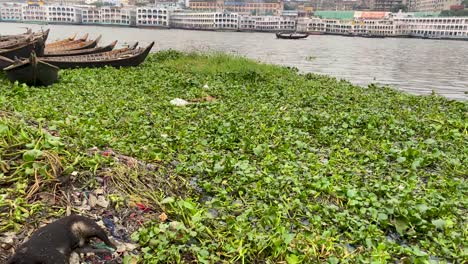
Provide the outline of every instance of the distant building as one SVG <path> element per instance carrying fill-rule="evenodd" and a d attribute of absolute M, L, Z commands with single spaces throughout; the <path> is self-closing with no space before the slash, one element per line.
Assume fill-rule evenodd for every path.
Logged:
<path fill-rule="evenodd" d="M 215 12 L 190 12 L 182 11 L 178 12 L 172 13 L 170 19 L 170 26 L 174 28 L 194 29 L 213 30 L 215 29 L 215 24 L 214 19 L 216 14 L 219 14 Z"/>
<path fill-rule="evenodd" d="M 23 5 L 22 8 L 22 20 L 25 21 L 30 21 L 43 22 L 47 21 L 47 11 L 45 6 L 41 5 L 37 5 L 33 4 L 35 5 Z"/>
<path fill-rule="evenodd" d="M 190 0 L 189 4 L 189 8 L 193 10 L 199 11 L 216 12 L 225 12 L 223 11 L 234 12 L 243 15 L 280 15 L 284 9 L 284 4 L 283 0 L 217 0 Z"/>
<path fill-rule="evenodd" d="M 23 4 L 15 3 L 1 3 L 0 6 L 0 19 L 3 21 L 21 21 L 22 19 L 22 8 Z"/>
<path fill-rule="evenodd" d="M 234 13 L 210 12 L 205 12 L 201 13 L 197 12 L 177 11 L 171 13 L 170 22 L 171 27 L 177 28 L 192 29 L 215 30 L 237 30 L 239 26 L 239 18 L 238 14 Z"/>
<path fill-rule="evenodd" d="M 57 23 L 69 23 L 74 24 L 81 23 L 82 21 L 82 16 L 81 9 L 74 6 L 51 5 L 47 6 L 46 5 L 47 15 L 47 20 L 48 22 Z"/>
<path fill-rule="evenodd" d="M 295 31 L 296 27 L 296 21 L 294 17 L 271 16 L 252 16 L 255 21 L 255 30 L 258 31 Z"/>
<path fill-rule="evenodd" d="M 399 11 L 394 9 L 397 9 L 403 6 L 404 2 L 404 0 L 374 0 L 373 3 L 372 10 L 377 11 L 389 11 L 387 12 L 394 11 Z"/>
<path fill-rule="evenodd" d="M 450 10 L 451 5 L 452 6 L 459 5 L 462 3 L 462 0 L 446 0 L 442 1 L 430 0 L 412 0 L 410 6 L 410 11 L 436 12 L 446 10 Z"/>
<path fill-rule="evenodd" d="M 82 8 L 82 23 L 85 24 L 96 24 L 100 23 L 100 8 L 94 7 L 86 7 Z"/>
<path fill-rule="evenodd" d="M 169 27 L 169 12 L 167 9 L 152 7 L 140 7 L 136 9 L 136 25 L 139 26 L 143 26 L 164 27 Z"/>
<path fill-rule="evenodd" d="M 468 39 L 468 17 L 415 17 L 410 14 L 397 14 L 393 19 L 395 26 L 395 35 L 408 35 L 420 37 L 435 38 Z"/>
<path fill-rule="evenodd" d="M 135 19 L 136 15 L 135 14 L 135 10 L 132 8 L 120 7 L 108 6 L 104 6 L 100 8 L 100 23 L 103 24 L 120 25 L 135 26 L 136 22 Z"/>

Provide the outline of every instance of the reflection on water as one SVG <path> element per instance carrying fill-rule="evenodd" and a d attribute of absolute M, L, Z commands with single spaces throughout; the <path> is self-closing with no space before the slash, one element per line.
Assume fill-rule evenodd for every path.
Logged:
<path fill-rule="evenodd" d="M 143 44 L 156 40 L 154 50 L 170 49 L 185 50 L 222 51 L 241 55 L 265 62 L 297 67 L 304 72 L 311 72 L 329 75 L 348 80 L 355 84 L 366 85 L 373 83 L 389 85 L 414 94 L 428 94 L 433 91 L 446 97 L 467 100 L 468 84 L 468 41 L 427 40 L 386 38 L 382 39 L 356 38 L 333 36 L 311 36 L 304 40 L 279 40 L 271 33 L 255 33 L 221 32 L 130 28 L 122 27 L 71 26 L 47 25 L 51 29 L 50 40 L 67 37 L 76 33 L 81 34 L 89 32 L 92 38 L 99 34 L 103 35 L 101 43 L 106 44 L 117 38 L 120 43 L 138 41 Z M 12 34 L 24 31 L 25 24 L 9 23 L 0 23 L 0 34 Z M 39 25 L 27 25 L 35 29 L 40 29 Z"/>

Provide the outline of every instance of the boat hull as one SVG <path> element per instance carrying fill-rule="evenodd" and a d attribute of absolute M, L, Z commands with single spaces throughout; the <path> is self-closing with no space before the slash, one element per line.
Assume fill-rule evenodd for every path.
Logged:
<path fill-rule="evenodd" d="M 47 86 L 52 84 L 56 82 L 58 78 L 58 72 L 59 68 L 49 64 L 41 61 L 37 61 L 36 63 L 32 63 L 28 60 L 18 65 L 14 64 L 4 69 L 6 73 L 8 79 L 12 82 L 26 83 L 26 84 L 34 86 Z"/>
<path fill-rule="evenodd" d="M 45 57 L 40 59 L 61 69 L 88 68 L 99 68 L 109 66 L 117 68 L 124 67 L 132 67 L 140 65 L 146 58 L 154 44 L 153 42 L 145 48 L 141 48 L 140 52 L 136 53 L 137 54 L 122 53 L 122 56 L 116 56 L 112 58 L 106 58 L 105 53 L 100 54 L 86 55 L 80 56 L 58 57 Z"/>
<path fill-rule="evenodd" d="M 46 52 L 44 53 L 44 57 L 60 57 L 67 56 L 86 55 L 93 54 L 111 51 L 113 50 L 117 42 L 116 41 L 111 44 L 106 46 L 98 47 L 87 49 L 74 50 L 66 51 L 50 52 Z"/>
<path fill-rule="evenodd" d="M 280 39 L 303 39 L 308 37 L 308 34 L 297 34 L 281 33 L 276 33 L 276 37 Z"/>

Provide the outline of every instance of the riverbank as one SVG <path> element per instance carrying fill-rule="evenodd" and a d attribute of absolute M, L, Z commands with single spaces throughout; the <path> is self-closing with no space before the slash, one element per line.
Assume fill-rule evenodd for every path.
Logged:
<path fill-rule="evenodd" d="M 416 96 L 374 86 L 363 88 L 332 78 L 312 74 L 300 75 L 293 69 L 261 64 L 246 59 L 224 55 L 196 55 L 168 51 L 154 54 L 140 67 L 124 69 L 86 69 L 61 71 L 61 81 L 48 88 L 36 88 L 9 84 L 3 76 L 0 82 L 0 123 L 2 170 L 0 196 L 1 232 L 31 228 L 33 222 L 72 211 L 88 214 L 95 212 L 64 198 L 63 193 L 93 193 L 110 203 L 92 215 L 99 220 L 108 214 L 125 215 L 125 210 L 142 210 L 146 225 L 131 237 L 142 247 L 132 252 L 148 263 L 202 262 L 249 263 L 263 260 L 288 263 L 345 262 L 353 263 L 371 261 L 382 263 L 392 260 L 413 263 L 424 260 L 461 261 L 466 258 L 467 176 L 467 103 L 449 100 L 438 96 Z M 190 104 L 179 108 L 169 102 L 175 98 L 187 100 Z M 56 186 L 55 178 L 63 184 Z"/>

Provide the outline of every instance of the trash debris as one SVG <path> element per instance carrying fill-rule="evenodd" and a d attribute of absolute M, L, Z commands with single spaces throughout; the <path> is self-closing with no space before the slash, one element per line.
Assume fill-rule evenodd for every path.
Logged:
<path fill-rule="evenodd" d="M 202 87 L 205 89 L 209 89 L 209 88 L 208 84 L 206 84 Z"/>
<path fill-rule="evenodd" d="M 161 222 L 162 222 L 166 221 L 168 217 L 167 216 L 164 212 L 160 214 L 159 217 L 158 217 Z"/>
<path fill-rule="evenodd" d="M 178 106 L 184 106 L 189 104 L 191 103 L 183 99 L 177 98 L 174 99 L 169 102 L 173 105 Z"/>

